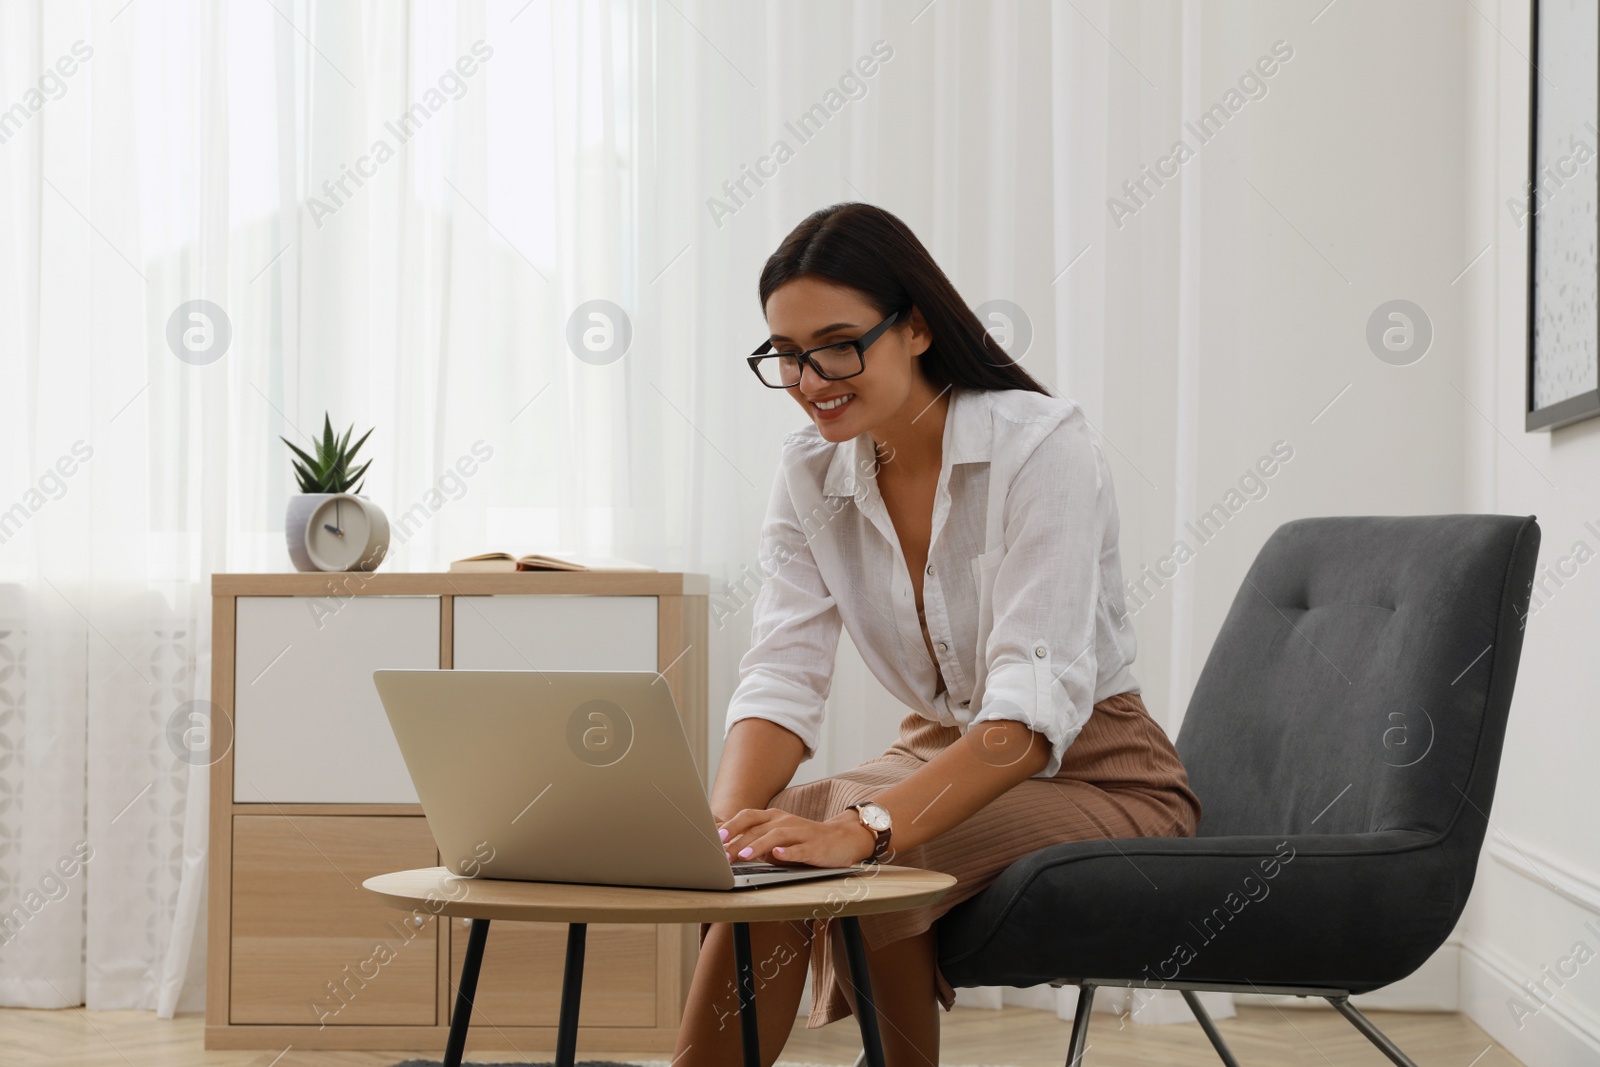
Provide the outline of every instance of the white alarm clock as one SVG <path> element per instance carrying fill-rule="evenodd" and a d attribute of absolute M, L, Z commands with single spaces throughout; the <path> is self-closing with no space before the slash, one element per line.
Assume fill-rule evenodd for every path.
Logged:
<path fill-rule="evenodd" d="M 328 495 L 311 510 L 304 532 L 305 553 L 311 563 L 320 571 L 371 571 L 377 568 L 387 553 L 390 534 L 389 522 L 381 509 L 366 498 L 348 493 Z"/>

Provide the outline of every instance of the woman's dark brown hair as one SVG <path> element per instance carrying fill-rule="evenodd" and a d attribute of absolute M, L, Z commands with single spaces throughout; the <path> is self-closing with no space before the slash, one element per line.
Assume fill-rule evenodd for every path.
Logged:
<path fill-rule="evenodd" d="M 920 357 L 924 375 L 941 391 L 950 385 L 983 390 L 1028 389 L 1048 396 L 1052 394 L 1018 365 L 985 329 L 922 244 L 895 215 L 875 205 L 847 201 L 815 211 L 793 229 L 767 261 L 758 282 L 762 309 L 773 291 L 785 283 L 806 275 L 856 290 L 883 315 L 918 307 L 933 337 L 929 347 Z"/>

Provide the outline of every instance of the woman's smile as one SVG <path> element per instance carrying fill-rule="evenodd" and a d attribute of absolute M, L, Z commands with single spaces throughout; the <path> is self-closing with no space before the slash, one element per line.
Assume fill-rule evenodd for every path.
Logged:
<path fill-rule="evenodd" d="M 838 418 L 850 405 L 856 396 L 853 392 L 847 394 L 838 394 L 820 401 L 814 400 L 810 401 L 815 412 L 819 418 L 826 419 Z"/>

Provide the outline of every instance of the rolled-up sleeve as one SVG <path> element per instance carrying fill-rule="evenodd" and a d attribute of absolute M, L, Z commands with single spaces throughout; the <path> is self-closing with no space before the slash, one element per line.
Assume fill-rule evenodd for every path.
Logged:
<path fill-rule="evenodd" d="M 785 469 L 780 466 L 760 536 L 759 564 L 762 583 L 754 601 L 751 646 L 739 664 L 739 682 L 728 705 L 724 737 L 741 718 L 758 717 L 780 724 L 799 736 L 805 745 L 804 760 L 814 757 L 819 741 L 841 627 L 841 617 L 836 603 L 822 578 L 803 524 L 799 521 Z"/>
<path fill-rule="evenodd" d="M 999 719 L 1020 720 L 1047 739 L 1052 749 L 1047 765 L 1032 777 L 1049 778 L 1059 772 L 1063 754 L 1092 714 L 1097 677 L 1096 630 L 1102 539 L 1100 493 L 1111 491 L 1099 447 L 1085 418 L 1074 412 L 1052 429 L 1024 461 L 1007 492 L 1004 515 L 1006 549 L 993 579 L 992 606 L 994 621 L 985 651 L 987 669 L 982 706 L 968 728 Z"/>

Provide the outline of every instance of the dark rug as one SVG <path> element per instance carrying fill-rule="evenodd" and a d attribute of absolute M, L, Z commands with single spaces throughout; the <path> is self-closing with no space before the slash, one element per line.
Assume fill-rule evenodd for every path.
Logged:
<path fill-rule="evenodd" d="M 628 1062 L 584 1060 L 578 1061 L 576 1067 L 671 1067 L 670 1061 L 662 1058 L 647 1058 Z M 529 1062 L 525 1061 L 484 1061 L 466 1060 L 462 1067 L 554 1067 L 550 1061 Z M 436 1059 L 409 1059 L 395 1064 L 394 1067 L 442 1067 L 441 1061 Z M 818 1064 L 807 1061 L 780 1059 L 777 1067 L 828 1067 L 828 1065 Z"/>
<path fill-rule="evenodd" d="M 576 1067 L 671 1067 L 670 1061 L 658 1057 L 625 1062 L 584 1060 L 578 1061 Z M 525 1061 L 484 1061 L 466 1060 L 462 1067 L 554 1067 L 550 1061 L 529 1062 Z M 434 1059 L 409 1059 L 392 1065 L 395 1067 L 442 1067 L 441 1061 Z M 780 1059 L 776 1067 L 825 1067 L 829 1066 L 806 1061 Z"/>
<path fill-rule="evenodd" d="M 473 1061 L 463 1061 L 463 1067 L 554 1067 L 553 1062 L 547 1061 L 532 1063 L 525 1061 L 504 1062 L 500 1061 L 489 1062 Z M 397 1063 L 393 1067 L 442 1067 L 442 1060 L 411 1059 Z M 576 1067 L 634 1067 L 634 1065 L 612 1061 L 577 1060 Z"/>

